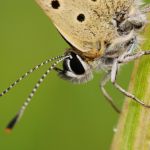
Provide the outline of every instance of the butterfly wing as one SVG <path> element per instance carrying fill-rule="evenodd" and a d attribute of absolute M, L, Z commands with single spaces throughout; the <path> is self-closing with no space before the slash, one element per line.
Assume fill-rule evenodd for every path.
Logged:
<path fill-rule="evenodd" d="M 112 20 L 114 16 L 116 11 L 119 7 L 116 7 L 118 3 L 125 2 L 129 5 L 127 0 L 116 0 L 115 2 L 103 0 L 36 0 L 48 16 L 52 21 L 56 27 L 63 36 L 69 43 L 82 52 L 87 52 L 94 49 L 101 49 L 101 45 L 102 41 L 109 43 L 110 41 L 118 36 L 118 34 L 116 30 L 116 26 L 112 23 Z"/>

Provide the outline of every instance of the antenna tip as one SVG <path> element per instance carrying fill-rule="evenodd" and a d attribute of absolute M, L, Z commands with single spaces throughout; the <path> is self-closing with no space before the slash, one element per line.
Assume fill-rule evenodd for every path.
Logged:
<path fill-rule="evenodd" d="M 5 132 L 8 134 L 10 134 L 12 130 L 13 129 L 7 128 L 5 128 Z"/>
<path fill-rule="evenodd" d="M 17 122 L 19 117 L 19 114 L 17 114 L 9 123 L 6 127 L 5 130 L 7 133 L 10 133 Z"/>

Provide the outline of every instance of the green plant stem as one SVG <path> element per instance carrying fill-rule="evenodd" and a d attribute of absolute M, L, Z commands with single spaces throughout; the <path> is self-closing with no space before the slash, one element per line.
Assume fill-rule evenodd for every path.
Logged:
<path fill-rule="evenodd" d="M 128 98 L 126 98 L 125 101 L 119 121 L 117 126 L 116 133 L 115 133 L 111 147 L 111 150 L 150 150 L 150 108 L 146 108 L 140 105 Z M 131 76 L 131 80 L 129 86 L 129 92 L 134 94 L 135 95 L 145 103 L 150 105 L 150 56 L 144 56 L 138 60 L 135 61 L 133 72 Z M 142 47 L 142 50 L 150 50 L 150 25 L 147 25 L 144 31 L 143 35 L 144 39 L 144 43 Z M 150 17 L 147 18 L 150 19 Z"/>

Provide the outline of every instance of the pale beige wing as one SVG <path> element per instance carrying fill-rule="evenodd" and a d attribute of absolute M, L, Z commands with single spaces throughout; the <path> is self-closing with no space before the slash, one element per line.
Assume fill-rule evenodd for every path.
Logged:
<path fill-rule="evenodd" d="M 129 5 L 127 0 L 116 0 L 114 4 L 111 0 L 36 0 L 38 3 L 49 17 L 62 35 L 63 35 L 66 40 L 79 50 L 83 52 L 86 52 L 95 49 L 100 49 L 101 47 L 101 41 L 105 41 L 108 42 L 115 38 L 118 34 L 116 31 L 115 27 L 112 22 L 112 19 L 115 13 L 116 9 L 119 9 L 115 6 L 121 2 L 126 3 Z"/>

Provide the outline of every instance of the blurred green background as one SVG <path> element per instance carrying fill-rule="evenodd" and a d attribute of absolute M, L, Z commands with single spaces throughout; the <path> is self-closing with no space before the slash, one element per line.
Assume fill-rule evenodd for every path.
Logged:
<path fill-rule="evenodd" d="M 1 97 L 0 106 L 0 149 L 5 150 L 51 150 L 108 150 L 110 146 L 114 130 L 116 126 L 119 115 L 113 110 L 102 95 L 99 89 L 99 82 L 104 74 L 100 73 L 95 74 L 95 78 L 86 84 L 75 85 L 60 79 L 55 72 L 51 72 L 39 89 L 25 113 L 23 117 L 11 134 L 6 134 L 4 131 L 5 126 L 16 113 L 26 98 L 36 82 L 49 65 L 46 66 L 35 72 L 28 78 L 23 81 L 4 97 Z M 50 57 L 59 55 L 63 53 L 65 48 L 69 47 L 59 34 L 48 18 L 34 1 L 29 0 L 23 1 L 18 0 L 8 1 L 1 1 L 0 6 L 0 66 L 1 70 L 0 77 L 0 90 L 2 91 L 6 88 L 14 81 L 24 73 L 40 62 Z M 133 63 L 123 66 L 117 79 L 123 87 L 127 89 L 130 76 L 132 71 Z M 120 107 L 122 106 L 124 97 L 109 83 L 107 89 Z"/>

